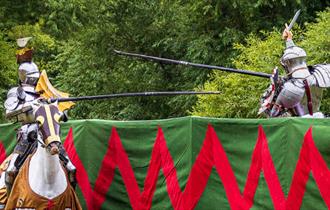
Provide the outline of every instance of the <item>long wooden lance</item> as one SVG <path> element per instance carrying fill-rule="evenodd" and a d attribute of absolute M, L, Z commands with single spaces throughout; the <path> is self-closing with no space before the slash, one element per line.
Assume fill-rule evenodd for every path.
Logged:
<path fill-rule="evenodd" d="M 162 91 L 160 92 L 141 92 L 121 93 L 110 94 L 104 95 L 84 96 L 77 97 L 57 98 L 53 98 L 47 99 L 47 102 L 51 103 L 58 102 L 58 103 L 71 101 L 72 102 L 76 101 L 93 100 L 112 99 L 116 98 L 131 97 L 142 97 L 161 96 L 165 96 L 186 95 L 203 95 L 220 94 L 220 92 L 218 91 Z"/>
<path fill-rule="evenodd" d="M 202 68 L 206 69 L 217 70 L 223 71 L 236 73 L 243 74 L 260 77 L 266 78 L 270 78 L 273 76 L 270 74 L 266 74 L 268 73 L 250 71 L 248 70 L 238 69 L 226 67 L 211 65 L 202 64 L 185 61 L 171 59 L 145 55 L 142 54 L 132 53 L 122 51 L 114 50 L 115 53 L 119 55 L 123 55 L 125 56 L 138 58 L 146 60 L 152 61 L 169 64 L 183 65 L 190 66 L 198 68 Z"/>

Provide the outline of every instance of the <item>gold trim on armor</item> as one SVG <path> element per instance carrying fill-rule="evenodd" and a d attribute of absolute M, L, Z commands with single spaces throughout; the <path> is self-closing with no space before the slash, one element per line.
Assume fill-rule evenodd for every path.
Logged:
<path fill-rule="evenodd" d="M 43 116 L 38 116 L 36 119 L 36 120 L 40 125 L 41 127 L 44 123 L 45 119 Z"/>
<path fill-rule="evenodd" d="M 46 138 L 44 142 L 47 146 L 48 145 L 53 142 L 61 142 L 60 137 L 57 135 L 53 135 L 55 136 L 49 136 L 47 139 Z"/>
<path fill-rule="evenodd" d="M 56 136 L 54 125 L 52 119 L 51 111 L 50 110 L 50 106 L 48 105 L 43 106 L 45 107 L 45 109 L 47 120 L 50 133 L 50 136 Z"/>
<path fill-rule="evenodd" d="M 57 113 L 55 113 L 54 115 L 54 119 L 57 123 L 61 123 L 60 122 L 61 115 Z"/>
<path fill-rule="evenodd" d="M 27 52 L 33 49 L 31 48 L 23 47 L 25 48 L 20 49 L 16 51 L 16 55 L 23 55 Z"/>

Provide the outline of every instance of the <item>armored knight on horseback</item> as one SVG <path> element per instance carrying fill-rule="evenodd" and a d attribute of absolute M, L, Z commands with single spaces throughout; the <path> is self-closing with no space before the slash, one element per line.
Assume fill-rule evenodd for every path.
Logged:
<path fill-rule="evenodd" d="M 290 116 L 311 117 L 322 118 L 325 116 L 319 111 L 323 88 L 330 87 L 330 64 L 320 64 L 312 66 L 307 66 L 306 59 L 307 55 L 305 50 L 295 45 L 292 39 L 292 33 L 286 24 L 286 28 L 283 32 L 282 37 L 286 42 L 286 48 L 280 60 L 281 65 L 283 66 L 286 72 L 286 77 L 281 79 L 278 75 L 278 70 L 274 69 L 273 75 L 271 78 L 271 85 L 269 88 L 264 94 L 261 100 L 261 106 L 259 113 L 264 113 L 270 117 Z"/>
<path fill-rule="evenodd" d="M 11 190 L 14 180 L 27 157 L 34 152 L 37 146 L 39 127 L 38 123 L 35 118 L 35 112 L 41 103 L 46 103 L 41 99 L 46 99 L 50 97 L 66 95 L 58 91 L 52 87 L 45 72 L 40 73 L 40 72 L 37 66 L 32 60 L 33 48 L 26 47 L 31 37 L 27 37 L 16 40 L 19 47 L 16 54 L 17 63 L 19 64 L 18 72 L 19 78 L 19 86 L 9 90 L 7 94 L 7 100 L 5 101 L 6 115 L 7 119 L 17 119 L 22 125 L 17 131 L 17 144 L 9 160 L 4 162 L 7 163 L 5 177 L 5 181 L 8 195 Z M 61 162 L 68 173 L 69 181 L 74 188 L 76 183 L 75 175 L 76 169 L 70 160 L 62 145 L 60 145 L 59 148 L 60 154 L 59 154 Z M 61 111 L 61 120 L 66 121 L 67 117 L 65 113 L 65 110 L 71 107 L 71 104 L 62 104 L 59 108 Z"/>

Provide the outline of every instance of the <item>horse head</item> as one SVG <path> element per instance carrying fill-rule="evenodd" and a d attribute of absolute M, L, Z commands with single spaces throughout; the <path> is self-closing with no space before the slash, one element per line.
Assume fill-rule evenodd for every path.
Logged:
<path fill-rule="evenodd" d="M 36 109 L 35 114 L 35 118 L 36 120 L 39 124 L 39 129 L 42 135 L 42 144 L 52 156 L 59 153 L 59 147 L 61 143 L 60 136 L 60 124 L 59 124 L 63 117 L 63 115 L 55 104 L 42 104 Z"/>

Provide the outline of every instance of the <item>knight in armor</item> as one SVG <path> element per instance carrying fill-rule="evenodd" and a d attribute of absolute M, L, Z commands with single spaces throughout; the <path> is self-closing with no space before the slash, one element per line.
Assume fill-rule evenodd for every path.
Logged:
<path fill-rule="evenodd" d="M 307 55 L 305 50 L 295 45 L 292 39 L 292 34 L 287 27 L 283 32 L 282 37 L 286 42 L 286 48 L 280 61 L 286 72 L 287 76 L 284 80 L 282 80 L 281 88 L 269 113 L 270 117 L 287 116 L 287 111 L 291 112 L 290 116 L 302 116 L 324 117 L 322 113 L 318 112 L 320 105 L 320 101 L 322 94 L 322 88 L 329 87 L 330 83 L 329 72 L 330 74 L 330 65 L 328 64 L 323 65 L 307 66 L 306 59 Z"/>
<path fill-rule="evenodd" d="M 40 78 L 40 72 L 36 64 L 32 60 L 33 49 L 28 47 L 27 44 L 32 37 L 27 37 L 16 40 L 19 47 L 16 54 L 17 63 L 18 63 L 19 86 L 9 90 L 7 94 L 7 100 L 5 101 L 6 115 L 7 119 L 15 119 L 21 123 L 21 127 L 17 131 L 17 144 L 11 156 L 5 176 L 5 179 L 8 195 L 10 191 L 15 178 L 28 155 L 34 152 L 37 147 L 38 135 L 40 135 L 38 128 L 38 124 L 35 119 L 34 112 L 41 100 L 37 99 L 43 98 L 41 91 L 37 91 L 36 87 Z M 76 169 L 70 160 L 62 145 L 60 147 L 60 158 L 64 166 L 67 170 L 70 182 L 74 188 L 76 183 L 75 174 Z M 62 120 L 67 120 L 66 114 L 63 111 Z"/>

